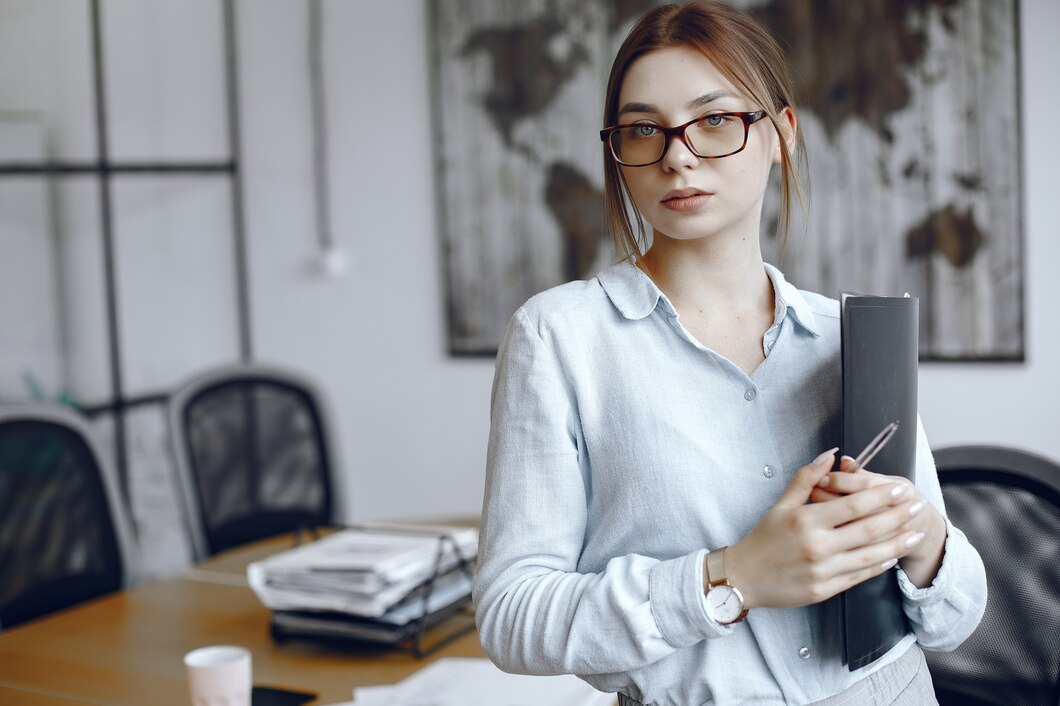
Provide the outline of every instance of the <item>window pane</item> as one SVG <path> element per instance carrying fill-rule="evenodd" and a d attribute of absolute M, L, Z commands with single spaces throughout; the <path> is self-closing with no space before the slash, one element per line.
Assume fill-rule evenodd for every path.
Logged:
<path fill-rule="evenodd" d="M 57 267 L 58 247 L 54 222 L 49 206 L 51 181 L 43 178 L 7 178 L 0 181 L 0 284 L 0 376 L 0 399 L 32 399 L 38 396 L 52 398 L 63 385 L 63 367 L 61 358 L 62 320 Z"/>
<path fill-rule="evenodd" d="M 0 139 L 0 162 L 46 158 L 57 160 L 95 160 L 96 152 L 89 3 L 85 0 L 4 0 L 0 5 L 0 113 L 0 123 L 28 124 L 38 126 L 45 138 L 40 145 L 19 140 Z"/>
<path fill-rule="evenodd" d="M 95 404 L 109 397 L 110 385 L 103 277 L 99 231 L 99 190 L 95 177 L 70 177 L 57 180 L 41 177 L 6 177 L 0 183 L 0 302 L 0 400 L 66 399 L 85 404 Z"/>
<path fill-rule="evenodd" d="M 144 2 L 140 0 L 106 0 L 103 4 L 103 35 L 108 105 L 108 142 L 111 159 L 142 161 L 220 161 L 228 158 L 227 120 L 222 3 L 218 0 L 182 0 L 178 2 Z"/>
<path fill-rule="evenodd" d="M 135 177 L 116 178 L 113 183 L 120 329 L 126 395 L 134 396 L 166 391 L 186 377 L 212 365 L 235 361 L 239 358 L 237 304 L 230 196 L 231 186 L 228 177 Z"/>
<path fill-rule="evenodd" d="M 66 390 L 76 401 L 89 406 L 109 402 L 112 397 L 110 366 L 110 335 L 107 315 L 105 273 L 101 225 L 100 185 L 97 176 L 55 179 L 58 231 L 60 243 L 65 342 Z"/>

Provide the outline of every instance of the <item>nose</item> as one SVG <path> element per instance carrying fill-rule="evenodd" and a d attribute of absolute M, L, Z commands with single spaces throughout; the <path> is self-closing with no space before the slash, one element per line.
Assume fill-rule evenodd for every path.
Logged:
<path fill-rule="evenodd" d="M 661 163 L 664 169 L 674 170 L 678 170 L 682 168 L 689 168 L 698 165 L 700 158 L 691 151 L 684 134 L 679 134 L 669 138 Z"/>

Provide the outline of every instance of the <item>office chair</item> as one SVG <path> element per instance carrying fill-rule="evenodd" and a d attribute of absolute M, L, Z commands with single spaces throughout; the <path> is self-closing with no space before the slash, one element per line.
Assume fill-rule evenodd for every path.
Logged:
<path fill-rule="evenodd" d="M 1057 706 L 1060 702 L 1060 478 L 1060 465 L 1047 459 L 1007 448 L 983 446 L 963 446 L 936 450 L 935 458 L 948 515 L 956 526 L 962 528 L 985 562 L 989 594 L 986 612 L 975 633 L 954 652 L 926 652 L 940 705 L 974 706 L 984 704 Z"/>
<path fill-rule="evenodd" d="M 170 399 L 169 412 L 179 482 L 196 561 L 240 544 L 282 533 L 337 523 L 339 516 L 336 454 L 327 428 L 328 418 L 323 399 L 311 382 L 294 373 L 260 365 L 233 365 L 211 370 L 183 384 Z"/>
<path fill-rule="evenodd" d="M 0 629 L 5 629 L 124 587 L 130 574 L 131 528 L 117 489 L 115 474 L 102 456 L 83 417 L 70 409 L 42 403 L 0 404 Z"/>

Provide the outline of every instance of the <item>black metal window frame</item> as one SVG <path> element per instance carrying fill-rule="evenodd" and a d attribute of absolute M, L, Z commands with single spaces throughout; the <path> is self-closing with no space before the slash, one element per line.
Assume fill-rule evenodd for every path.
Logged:
<path fill-rule="evenodd" d="M 111 180 L 115 175 L 221 175 L 230 179 L 233 220 L 232 224 L 240 361 L 252 362 L 252 346 L 246 240 L 241 172 L 241 145 L 235 0 L 222 0 L 229 158 L 221 161 L 183 162 L 114 162 L 110 157 L 107 132 L 106 87 L 103 65 L 103 41 L 100 0 L 89 0 L 97 159 L 93 162 L 0 162 L 0 177 L 38 176 L 48 178 L 91 175 L 98 178 L 99 187 L 108 355 L 111 383 L 111 401 L 83 409 L 90 417 L 113 413 L 115 457 L 124 502 L 131 504 L 126 439 L 125 411 L 138 406 L 165 404 L 168 400 L 168 394 L 128 397 L 124 386 L 118 308 Z"/>

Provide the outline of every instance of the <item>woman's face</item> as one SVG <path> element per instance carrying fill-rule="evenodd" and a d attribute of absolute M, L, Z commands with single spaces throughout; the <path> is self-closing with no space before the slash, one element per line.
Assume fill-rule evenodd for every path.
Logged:
<path fill-rule="evenodd" d="M 697 156 L 678 138 L 671 138 L 663 160 L 651 165 L 638 167 L 620 167 L 636 207 L 654 229 L 656 240 L 662 235 L 686 241 L 728 232 L 757 238 L 763 197 L 772 163 L 780 162 L 779 138 L 770 121 L 766 118 L 751 125 L 745 149 L 737 154 L 717 159 L 704 159 Z M 628 69 L 619 94 L 618 124 L 649 123 L 666 127 L 678 125 L 711 113 L 756 111 L 762 109 L 740 93 L 702 53 L 687 46 L 676 46 L 654 51 L 639 58 Z"/>

